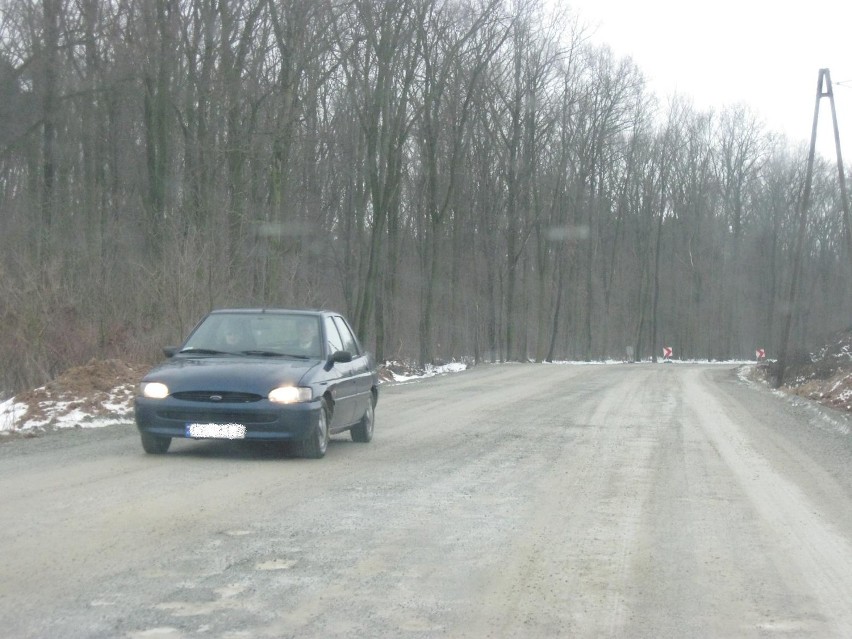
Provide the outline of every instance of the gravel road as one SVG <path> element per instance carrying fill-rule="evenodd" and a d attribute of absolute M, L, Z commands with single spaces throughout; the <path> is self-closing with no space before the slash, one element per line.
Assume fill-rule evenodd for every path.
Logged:
<path fill-rule="evenodd" d="M 0 443 L 0 634 L 10 637 L 185 638 L 471 637 L 852 637 L 852 440 L 849 417 L 782 397 L 741 379 L 734 365 L 518 365 L 480 366 L 466 372 L 382 388 L 374 442 L 364 445 L 336 436 L 323 461 L 284 457 L 276 448 L 217 442 L 175 441 L 167 456 L 144 456 L 133 424 Z"/>

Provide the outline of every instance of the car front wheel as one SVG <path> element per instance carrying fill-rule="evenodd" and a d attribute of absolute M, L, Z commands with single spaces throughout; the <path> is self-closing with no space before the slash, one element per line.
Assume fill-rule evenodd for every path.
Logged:
<path fill-rule="evenodd" d="M 307 439 L 302 442 L 302 456 L 306 458 L 318 459 L 323 457 L 326 453 L 329 441 L 328 416 L 328 408 L 325 400 L 323 400 L 316 425 Z"/>
<path fill-rule="evenodd" d="M 149 454 L 162 454 L 166 453 L 170 446 L 171 442 L 171 438 L 169 437 L 156 436 L 144 432 L 140 432 L 141 441 L 144 451 Z"/>

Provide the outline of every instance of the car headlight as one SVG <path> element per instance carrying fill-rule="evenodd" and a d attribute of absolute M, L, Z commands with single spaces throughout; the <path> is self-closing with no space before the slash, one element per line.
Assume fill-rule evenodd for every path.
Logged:
<path fill-rule="evenodd" d="M 272 390 L 268 395 L 268 399 L 275 403 L 287 404 L 310 401 L 312 398 L 312 392 L 310 388 L 289 386 L 282 386 Z"/>
<path fill-rule="evenodd" d="M 169 395 L 169 389 L 165 384 L 158 382 L 143 382 L 140 387 L 142 396 L 154 399 L 163 399 Z"/>

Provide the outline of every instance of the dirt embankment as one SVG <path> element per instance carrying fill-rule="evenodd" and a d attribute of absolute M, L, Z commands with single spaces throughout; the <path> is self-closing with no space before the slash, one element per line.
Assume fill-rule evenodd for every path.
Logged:
<path fill-rule="evenodd" d="M 27 405 L 26 412 L 20 417 L 20 423 L 35 422 L 44 422 L 44 426 L 51 426 L 51 420 L 58 419 L 61 415 L 76 411 L 97 418 L 114 416 L 117 406 L 128 404 L 133 395 L 134 389 L 149 367 L 137 365 L 131 365 L 116 359 L 109 360 L 92 360 L 84 365 L 69 369 L 44 386 L 22 393 L 15 397 L 15 402 Z"/>
<path fill-rule="evenodd" d="M 788 363 L 782 390 L 826 405 L 838 410 L 852 412 L 852 329 L 836 334 L 821 350 L 809 355 L 795 357 Z M 765 380 L 774 377 L 776 363 L 770 362 L 758 366 L 758 372 Z"/>

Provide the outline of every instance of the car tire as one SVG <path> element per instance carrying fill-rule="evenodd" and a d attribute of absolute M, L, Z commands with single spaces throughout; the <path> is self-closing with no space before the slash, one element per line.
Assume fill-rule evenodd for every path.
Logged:
<path fill-rule="evenodd" d="M 171 437 L 165 437 L 152 435 L 147 433 L 140 432 L 142 447 L 147 454 L 162 454 L 166 453 L 170 446 L 171 442 Z"/>
<path fill-rule="evenodd" d="M 350 430 L 350 434 L 352 441 L 362 443 L 367 443 L 372 440 L 374 427 L 375 415 L 375 400 L 371 397 L 366 411 L 360 422 Z"/>
<path fill-rule="evenodd" d="M 330 438 L 327 402 L 323 398 L 320 411 L 316 425 L 307 439 L 302 442 L 302 454 L 303 458 L 319 459 L 325 456 Z"/>

